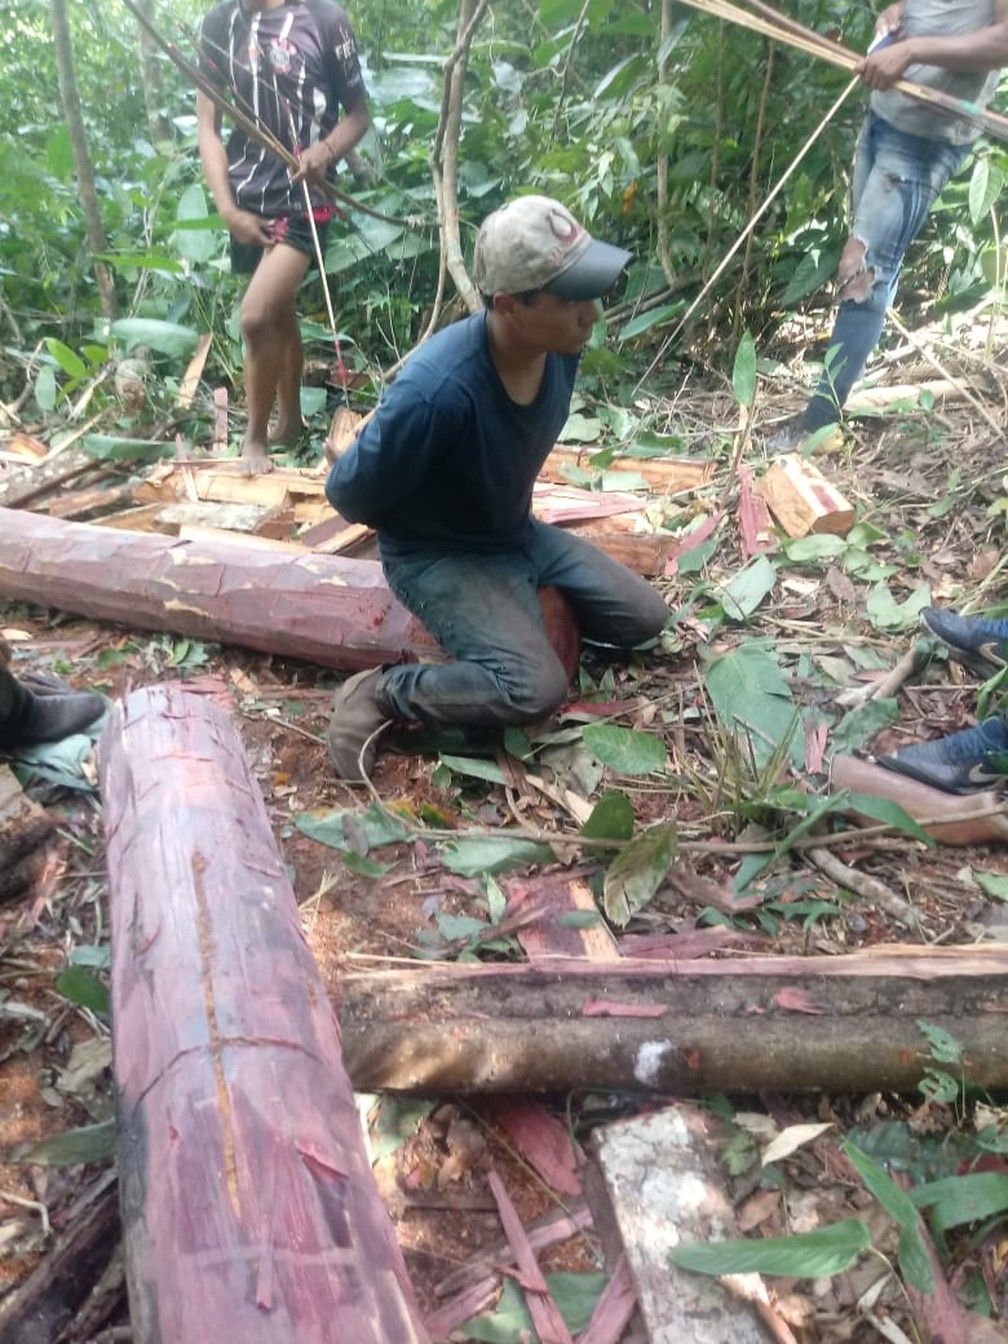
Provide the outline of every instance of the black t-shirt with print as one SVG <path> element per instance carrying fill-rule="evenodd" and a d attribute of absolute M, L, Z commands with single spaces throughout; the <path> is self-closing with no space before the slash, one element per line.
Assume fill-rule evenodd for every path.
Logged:
<path fill-rule="evenodd" d="M 201 29 L 201 69 L 215 84 L 234 91 L 236 106 L 273 134 L 287 149 L 303 149 L 329 134 L 338 121 L 340 109 L 352 106 L 366 96 L 354 38 L 347 12 L 332 0 L 290 0 L 276 7 L 247 12 L 238 0 L 225 0 L 206 14 Z M 227 141 L 230 184 L 238 207 L 267 218 L 304 212 L 303 187 L 292 187 L 285 163 L 236 126 Z M 313 205 L 322 204 L 324 199 L 313 191 Z"/>

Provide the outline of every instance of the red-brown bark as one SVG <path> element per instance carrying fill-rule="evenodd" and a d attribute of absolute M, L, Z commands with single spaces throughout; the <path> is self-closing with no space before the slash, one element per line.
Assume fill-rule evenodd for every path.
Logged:
<path fill-rule="evenodd" d="M 108 845 L 112 932 L 112 1015 L 123 1215 L 133 1336 L 139 1344 L 291 1343 L 404 1344 L 426 1340 L 398 1245 L 372 1175 L 333 1012 L 301 930 L 295 897 L 273 839 L 266 810 L 228 715 L 206 698 L 165 685 L 136 692 L 114 710 L 100 743 L 100 778 Z"/>

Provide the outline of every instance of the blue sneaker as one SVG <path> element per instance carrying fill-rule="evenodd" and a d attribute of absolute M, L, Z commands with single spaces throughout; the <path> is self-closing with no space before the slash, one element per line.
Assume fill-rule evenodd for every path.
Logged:
<path fill-rule="evenodd" d="M 958 794 L 969 794 L 1004 782 L 1008 772 L 1008 730 L 1000 717 L 991 717 L 975 727 L 959 731 L 944 738 L 908 746 L 876 759 L 878 764 L 943 791 Z"/>
<path fill-rule="evenodd" d="M 989 679 L 1008 664 L 1008 619 L 992 620 L 981 617 L 963 616 L 933 608 L 925 608 L 921 614 L 921 624 L 948 647 L 950 657 L 968 667 L 984 679 Z"/>

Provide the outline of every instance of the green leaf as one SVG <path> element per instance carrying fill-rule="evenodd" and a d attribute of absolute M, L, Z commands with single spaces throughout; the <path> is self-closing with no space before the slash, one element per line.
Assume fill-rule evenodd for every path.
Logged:
<path fill-rule="evenodd" d="M 666 750 L 663 742 L 655 735 L 610 724 L 593 724 L 585 727 L 583 731 L 584 744 L 595 759 L 603 765 L 625 775 L 637 776 L 664 771 L 666 762 Z"/>
<path fill-rule="evenodd" d="M 733 367 L 732 382 L 736 398 L 741 406 L 751 407 L 754 401 L 756 386 L 756 355 L 754 339 L 750 331 L 746 330 L 742 336 L 737 350 Z"/>
<path fill-rule="evenodd" d="M 127 352 L 140 345 L 165 355 L 185 358 L 192 354 L 198 342 L 198 334 L 194 329 L 171 322 L 150 318 L 134 318 L 119 319 L 110 324 L 110 334 L 124 345 Z"/>
<path fill-rule="evenodd" d="M 363 815 L 353 810 L 336 810 L 321 814 L 314 812 L 300 812 L 293 818 L 297 829 L 310 838 L 328 846 L 346 852 L 361 852 L 361 838 L 365 850 L 407 839 L 410 833 L 406 826 L 373 805 Z"/>
<path fill-rule="evenodd" d="M 663 822 L 649 827 L 616 856 L 606 872 L 603 889 L 603 904 L 607 917 L 619 927 L 625 927 L 634 913 L 644 908 L 657 892 L 675 856 L 677 845 L 677 828 L 673 822 Z"/>
<path fill-rule="evenodd" d="M 952 1227 L 984 1220 L 1008 1209 L 1008 1175 L 998 1172 L 978 1172 L 944 1178 L 912 1189 L 908 1194 L 917 1208 L 930 1209 L 932 1226 L 937 1235 Z"/>
<path fill-rule="evenodd" d="M 974 870 L 972 876 L 977 885 L 989 896 L 1000 901 L 1008 901 L 1008 875 L 983 871 Z"/>
<path fill-rule="evenodd" d="M 796 564 L 812 563 L 834 558 L 842 554 L 846 547 L 846 540 L 832 533 L 808 534 L 804 537 L 783 541 L 782 550 L 789 561 Z"/>
<path fill-rule="evenodd" d="M 892 632 L 902 632 L 917 626 L 921 611 L 931 603 L 930 587 L 926 583 L 918 586 L 905 602 L 899 604 L 885 584 L 877 584 L 870 593 L 865 608 L 868 618 L 877 629 Z"/>
<path fill-rule="evenodd" d="M 765 555 L 760 554 L 741 569 L 720 591 L 721 604 L 727 619 L 741 622 L 754 612 L 773 589 L 777 575 L 776 567 Z"/>
<path fill-rule="evenodd" d="M 632 319 L 621 328 L 617 335 L 617 341 L 625 342 L 642 335 L 656 327 L 669 322 L 684 310 L 685 304 L 681 300 L 671 304 L 667 304 L 640 314 Z"/>
<path fill-rule="evenodd" d="M 84 361 L 64 343 L 56 338 L 50 336 L 45 342 L 47 349 L 63 371 L 72 378 L 79 379 L 86 375 L 88 368 Z"/>
<path fill-rule="evenodd" d="M 898 1186 L 880 1165 L 851 1142 L 845 1141 L 842 1145 L 843 1151 L 858 1172 L 866 1188 L 898 1224 L 903 1228 L 912 1228 L 918 1226 L 919 1214 L 918 1209 L 907 1193 Z"/>
<path fill-rule="evenodd" d="M 71 1002 L 102 1015 L 107 1015 L 109 1011 L 109 992 L 107 986 L 87 969 L 79 966 L 71 966 L 60 973 L 55 982 L 56 990 Z"/>
<path fill-rule="evenodd" d="M 356 875 L 373 879 L 380 878 L 390 871 L 392 864 L 382 864 L 351 851 L 343 854 L 342 861 L 347 870 Z"/>
<path fill-rule="evenodd" d="M 815 1278 L 837 1274 L 850 1267 L 860 1254 L 871 1248 L 869 1231 L 859 1219 L 852 1218 L 810 1232 L 788 1237 L 765 1238 L 756 1240 L 741 1239 L 710 1243 L 685 1245 L 675 1248 L 669 1255 L 670 1262 L 681 1268 L 712 1275 L 752 1272 L 802 1278 Z"/>
<path fill-rule="evenodd" d="M 893 801 L 856 793 L 851 793 L 848 805 L 854 810 L 882 824 L 894 827 L 912 836 L 931 848 L 936 843 L 902 807 Z"/>
<path fill-rule="evenodd" d="M 112 1159 L 115 1153 L 116 1131 L 115 1120 L 110 1120 L 64 1132 L 41 1141 L 19 1154 L 17 1162 L 43 1165 L 66 1166 L 106 1162 Z"/>
<path fill-rule="evenodd" d="M 441 851 L 442 863 L 451 871 L 467 876 L 475 876 L 501 872 L 513 867 L 555 862 L 555 856 L 549 845 L 523 840 L 512 840 L 506 837 L 496 838 L 464 839 L 447 843 Z"/>
<path fill-rule="evenodd" d="M 110 965 L 110 948 L 107 944 L 98 946 L 84 944 L 75 947 L 71 950 L 68 959 L 70 966 L 81 966 L 107 970 Z"/>
<path fill-rule="evenodd" d="M 433 1111 L 435 1103 L 429 1100 L 406 1097 L 398 1097 L 389 1092 L 375 1098 L 367 1113 L 367 1128 L 371 1161 L 376 1162 L 396 1151 L 415 1134 L 420 1124 Z M 358 1096 L 358 1104 L 363 1099 Z"/>
<path fill-rule="evenodd" d="M 624 793 L 617 791 L 607 791 L 603 795 L 582 827 L 580 833 L 589 838 L 628 840 L 632 838 L 634 827 L 634 815 L 632 805 Z"/>
<path fill-rule="evenodd" d="M 46 412 L 50 412 L 55 408 L 58 394 L 55 372 L 51 365 L 45 364 L 39 368 L 35 378 L 34 389 L 35 399 L 40 409 Z"/>
<path fill-rule="evenodd" d="M 90 456 L 103 461 L 127 461 L 150 462 L 166 458 L 174 458 L 176 454 L 175 446 L 171 443 L 160 440 L 149 440 L 120 437 L 102 434 L 86 434 L 82 441 L 82 448 Z"/>
<path fill-rule="evenodd" d="M 485 1344 L 513 1344 L 521 1339 L 533 1341 L 537 1338 L 520 1287 L 510 1278 L 505 1280 L 500 1296 L 491 1315 L 480 1315 L 469 1320 L 462 1328 L 460 1337 Z M 546 1282 L 555 1303 L 571 1334 L 576 1336 L 587 1329 L 599 1298 L 610 1277 L 604 1273 L 565 1273 L 546 1274 Z"/>
<path fill-rule="evenodd" d="M 778 662 L 765 647 L 751 641 L 714 660 L 707 669 L 706 688 L 719 719 L 730 733 L 742 735 L 751 745 L 753 756 L 758 766 L 765 765 L 781 743 L 786 743 L 792 760 L 797 766 L 804 763 L 804 741 L 791 697 L 790 687 Z"/>
<path fill-rule="evenodd" d="M 888 726 L 899 718 L 899 706 L 895 696 L 885 699 L 871 700 L 844 715 L 840 722 L 830 732 L 829 754 L 849 754 L 861 748 L 883 728 Z"/>
<path fill-rule="evenodd" d="M 439 753 L 439 760 L 453 772 L 502 786 L 505 782 L 504 773 L 499 765 L 494 761 L 478 758 L 471 758 Z"/>

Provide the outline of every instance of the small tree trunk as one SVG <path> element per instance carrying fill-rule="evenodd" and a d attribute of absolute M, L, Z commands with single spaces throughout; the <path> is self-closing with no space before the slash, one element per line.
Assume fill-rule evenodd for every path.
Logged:
<path fill-rule="evenodd" d="M 76 78 L 66 0 L 51 0 L 51 17 L 61 102 L 68 126 L 81 206 L 85 223 L 87 241 L 92 254 L 95 278 L 103 314 L 110 319 L 115 319 L 118 314 L 113 277 L 108 267 L 97 258 L 108 249 L 96 191 L 91 158 L 83 122 Z"/>
<path fill-rule="evenodd" d="M 138 51 L 150 137 L 154 144 L 172 139 L 172 125 L 164 113 L 165 97 L 161 62 L 157 46 L 146 27 L 138 22 Z M 152 24 L 155 18 L 153 0 L 136 0 L 139 9 Z"/>
<path fill-rule="evenodd" d="M 425 1095 L 490 1092 L 644 1091 L 692 1096 L 702 1092 L 821 1089 L 838 1092 L 913 1091 L 933 1062 L 920 1021 L 943 1029 L 961 1048 L 961 1061 L 939 1068 L 990 1091 L 1008 1086 L 1008 1048 L 1003 1025 L 1002 1000 L 1008 953 L 1004 948 L 923 949 L 906 947 L 850 956 L 753 958 L 668 962 L 563 960 L 556 965 L 484 965 L 345 975 L 336 988 L 345 1064 L 356 1089 L 413 1091 Z"/>

